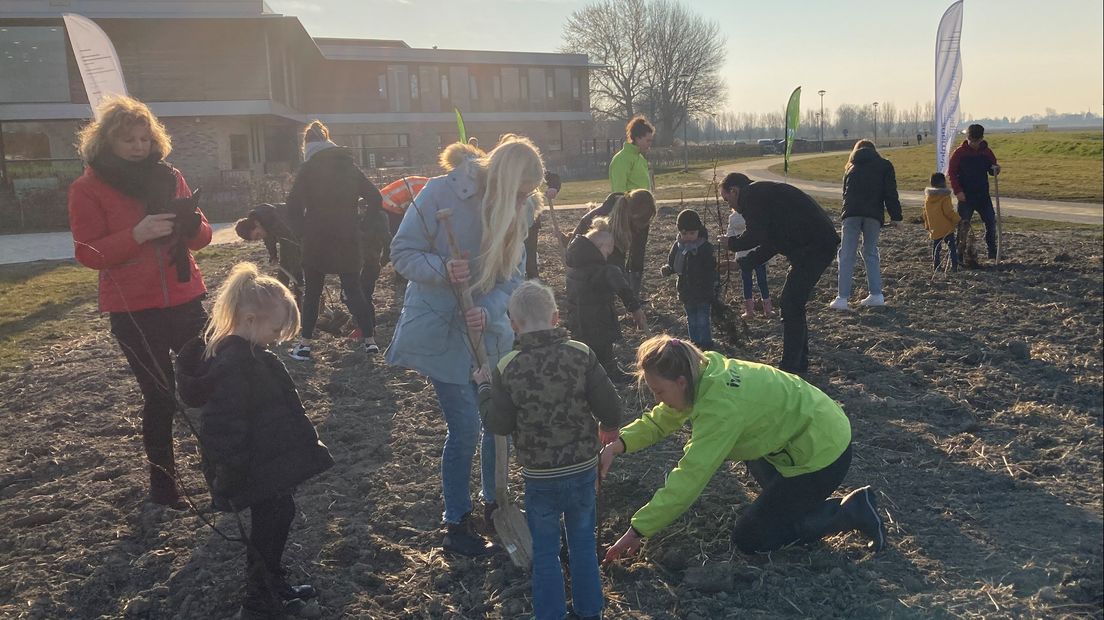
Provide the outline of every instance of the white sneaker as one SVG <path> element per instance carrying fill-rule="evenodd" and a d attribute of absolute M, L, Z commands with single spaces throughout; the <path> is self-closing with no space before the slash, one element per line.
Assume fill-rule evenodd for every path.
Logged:
<path fill-rule="evenodd" d="M 841 311 L 849 311 L 850 309 L 848 304 L 848 300 L 841 297 L 837 297 L 834 301 L 829 304 L 829 308 L 834 310 Z"/>
<path fill-rule="evenodd" d="M 298 344 L 290 351 L 289 356 L 293 359 L 300 361 L 311 361 L 311 347 L 306 345 Z"/>
<path fill-rule="evenodd" d="M 876 295 L 871 294 L 861 301 L 860 305 L 868 307 L 878 307 L 885 306 L 885 302 L 884 295 L 880 294 Z"/>

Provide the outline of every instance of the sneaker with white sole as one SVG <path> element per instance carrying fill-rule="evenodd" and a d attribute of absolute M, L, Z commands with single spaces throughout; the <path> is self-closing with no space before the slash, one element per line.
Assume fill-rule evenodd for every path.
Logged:
<path fill-rule="evenodd" d="M 365 352 L 369 355 L 375 355 L 380 353 L 380 348 L 377 343 L 373 342 L 365 342 Z"/>
<path fill-rule="evenodd" d="M 841 311 L 849 311 L 850 309 L 849 305 L 847 300 L 841 297 L 837 297 L 834 301 L 829 304 L 829 308 L 834 310 Z"/>
<path fill-rule="evenodd" d="M 885 302 L 884 295 L 880 294 L 874 295 L 874 294 L 869 295 L 860 302 L 860 305 L 868 307 L 877 307 L 886 306 Z"/>
<path fill-rule="evenodd" d="M 307 345 L 298 344 L 290 351 L 289 356 L 293 359 L 301 361 L 311 361 L 311 347 Z"/>

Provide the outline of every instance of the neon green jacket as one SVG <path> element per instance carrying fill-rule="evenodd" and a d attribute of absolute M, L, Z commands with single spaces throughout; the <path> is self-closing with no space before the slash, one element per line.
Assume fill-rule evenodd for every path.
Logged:
<path fill-rule="evenodd" d="M 636 146 L 630 142 L 626 142 L 621 150 L 611 159 L 609 167 L 609 175 L 611 186 L 611 191 L 624 193 L 634 189 L 650 189 L 651 180 L 647 161 Z"/>
<path fill-rule="evenodd" d="M 764 458 L 786 478 L 818 471 L 833 463 L 851 443 L 850 423 L 838 404 L 818 389 L 798 377 L 761 364 L 726 358 L 714 351 L 705 354 L 709 361 L 700 378 L 692 409 L 678 412 L 662 403 L 620 431 L 627 452 L 634 452 L 655 444 L 678 429 L 689 419 L 692 429 L 678 465 L 667 477 L 665 485 L 632 518 L 632 525 L 642 536 L 651 536 L 678 518 L 698 497 L 715 472 L 725 460 L 747 461 Z"/>

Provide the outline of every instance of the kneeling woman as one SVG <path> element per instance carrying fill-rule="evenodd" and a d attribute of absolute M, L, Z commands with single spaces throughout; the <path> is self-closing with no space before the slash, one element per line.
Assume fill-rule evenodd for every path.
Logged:
<path fill-rule="evenodd" d="M 634 514 L 629 529 L 606 554 L 607 563 L 636 552 L 644 537 L 654 535 L 687 510 L 725 460 L 742 460 L 763 490 L 743 513 L 733 529 L 733 541 L 743 553 L 771 551 L 796 542 L 812 542 L 829 535 L 857 529 L 871 540 L 870 547 L 877 551 L 884 547 L 884 530 L 874 502 L 874 491 L 864 486 L 842 498 L 830 497 L 845 478 L 852 456 L 850 424 L 839 405 L 818 389 L 798 377 L 769 366 L 725 357 L 715 352 L 704 353 L 690 343 L 662 335 L 644 341 L 637 353 L 637 371 L 660 404 L 620 431 L 619 439 L 606 445 L 600 457 L 603 477 L 617 455 L 641 450 L 662 440 L 690 420 L 692 431 L 681 460 L 649 503 Z"/>

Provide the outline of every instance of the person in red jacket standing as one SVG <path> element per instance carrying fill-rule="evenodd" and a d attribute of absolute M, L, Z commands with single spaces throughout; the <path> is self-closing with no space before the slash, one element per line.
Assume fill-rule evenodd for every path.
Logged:
<path fill-rule="evenodd" d="M 985 236 L 989 259 L 996 259 L 997 243 L 996 217 L 989 191 L 988 175 L 999 175 L 1000 167 L 994 154 L 984 139 L 984 127 L 979 124 L 970 124 L 966 130 L 967 138 L 952 154 L 948 166 L 948 178 L 958 202 L 958 212 L 961 218 L 958 239 L 960 256 L 964 256 L 963 250 L 969 236 L 969 224 L 975 211 L 979 214 L 985 226 Z"/>
<path fill-rule="evenodd" d="M 126 96 L 104 99 L 97 111 L 97 120 L 80 130 L 78 149 L 87 166 L 83 174 L 69 188 L 68 209 L 77 262 L 99 272 L 99 309 L 109 315 L 111 330 L 119 344 L 140 387 L 144 401 L 142 412 L 143 442 L 150 469 L 150 499 L 155 503 L 183 509 L 176 482 L 172 438 L 172 423 L 176 406 L 174 372 L 169 352 L 178 352 L 190 341 L 200 336 L 207 318 L 202 302 L 207 290 L 191 252 L 209 245 L 212 233 L 210 225 L 194 203 L 192 193 L 180 172 L 163 160 L 171 150 L 171 139 L 164 127 L 144 103 Z"/>

